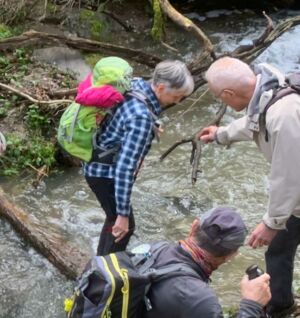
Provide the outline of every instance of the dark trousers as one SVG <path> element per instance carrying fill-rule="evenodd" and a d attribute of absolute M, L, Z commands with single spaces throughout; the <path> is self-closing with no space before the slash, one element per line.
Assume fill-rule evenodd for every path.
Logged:
<path fill-rule="evenodd" d="M 297 248 L 300 243 L 300 219 L 292 216 L 287 220 L 287 229 L 279 231 L 271 243 L 265 255 L 267 273 L 271 276 L 270 285 L 272 296 L 270 303 L 268 305 L 268 312 L 275 312 L 292 305 L 294 301 L 292 289 L 294 262 L 295 255 Z"/>
<path fill-rule="evenodd" d="M 112 235 L 112 228 L 115 223 L 117 217 L 116 210 L 114 179 L 91 177 L 86 177 L 86 180 L 89 186 L 96 196 L 106 215 L 106 217 L 100 236 L 100 238 L 97 250 L 97 255 L 101 256 L 111 253 L 125 250 L 130 238 L 134 231 L 135 223 L 132 208 L 129 218 L 129 231 L 123 239 L 117 243 L 115 241 L 116 238 Z"/>

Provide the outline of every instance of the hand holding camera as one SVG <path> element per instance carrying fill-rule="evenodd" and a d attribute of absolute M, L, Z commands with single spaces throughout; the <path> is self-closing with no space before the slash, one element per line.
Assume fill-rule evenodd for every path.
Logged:
<path fill-rule="evenodd" d="M 241 282 L 241 292 L 242 298 L 254 301 L 264 306 L 270 301 L 271 295 L 269 284 L 270 280 L 270 276 L 261 269 L 256 265 L 252 265 L 246 269 L 246 274 L 243 278 Z"/>

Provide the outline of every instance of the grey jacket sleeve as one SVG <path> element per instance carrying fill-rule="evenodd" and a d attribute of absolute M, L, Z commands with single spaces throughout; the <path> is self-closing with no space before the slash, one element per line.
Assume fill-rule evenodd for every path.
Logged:
<path fill-rule="evenodd" d="M 216 141 L 220 144 L 224 145 L 228 145 L 231 143 L 241 141 L 248 141 L 253 140 L 253 132 L 248 129 L 247 126 L 247 116 L 243 117 L 233 121 L 232 123 L 227 126 L 221 127 L 218 128 L 216 135 Z"/>
<path fill-rule="evenodd" d="M 189 304 L 183 308 L 181 306 L 182 314 L 180 317 L 199 318 L 203 317 L 212 318 L 224 318 L 223 311 L 214 292 L 208 288 L 205 290 L 199 290 L 198 300 L 193 297 L 192 296 L 188 302 L 186 298 L 186 301 L 182 303 Z M 237 318 L 260 318 L 263 313 L 263 308 L 259 303 L 245 299 L 241 300 L 238 313 Z M 172 316 L 175 317 L 176 315 Z"/>
<path fill-rule="evenodd" d="M 263 312 L 263 307 L 259 304 L 256 302 L 250 300 L 244 299 L 240 302 L 240 307 L 238 313 L 237 318 L 259 318 L 262 316 Z"/>

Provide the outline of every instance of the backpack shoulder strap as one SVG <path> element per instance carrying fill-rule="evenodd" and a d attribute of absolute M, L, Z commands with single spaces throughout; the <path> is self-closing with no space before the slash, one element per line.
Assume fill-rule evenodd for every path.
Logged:
<path fill-rule="evenodd" d="M 71 122 L 70 130 L 70 134 L 67 139 L 68 142 L 71 143 L 73 141 L 74 131 L 77 120 L 81 106 L 82 105 L 78 104 L 76 105 L 76 109 L 73 115 L 72 124 Z"/>
<path fill-rule="evenodd" d="M 194 270 L 191 267 L 184 263 L 179 263 L 177 264 L 173 264 L 162 267 L 158 269 L 150 269 L 151 271 L 149 275 L 150 281 L 150 283 L 145 287 L 144 296 L 144 301 L 147 312 L 148 311 L 152 309 L 152 306 L 151 301 L 148 296 L 147 296 L 151 287 L 153 283 L 159 282 L 168 278 L 181 276 L 184 275 L 190 276 L 200 279 L 200 275 Z"/>
<path fill-rule="evenodd" d="M 144 103 L 149 110 L 154 124 L 153 132 L 154 130 L 155 137 L 158 142 L 160 141 L 159 132 L 160 124 L 161 124 L 159 120 L 158 121 L 158 117 L 155 113 L 152 105 L 148 97 L 140 90 L 131 90 L 127 92 L 126 95 L 133 97 Z"/>
<path fill-rule="evenodd" d="M 139 90 L 131 90 L 127 92 L 126 95 L 129 96 L 133 97 L 137 99 L 146 105 L 150 112 L 154 121 L 155 121 L 159 118 L 157 117 L 159 116 L 155 115 L 153 107 L 149 99 L 144 93 L 143 91 Z"/>
<path fill-rule="evenodd" d="M 188 265 L 184 263 L 179 263 L 177 264 L 173 264 L 162 267 L 154 271 L 153 272 L 153 281 L 156 282 L 166 279 L 170 277 L 174 277 L 183 275 L 188 274 L 188 276 L 192 276 L 198 278 L 201 276 L 193 269 Z"/>
<path fill-rule="evenodd" d="M 151 270 L 156 261 L 160 253 L 165 247 L 169 245 L 170 244 L 166 241 L 159 241 L 161 242 L 154 243 L 151 247 L 150 251 L 149 252 L 148 258 L 143 265 L 140 266 L 138 270 L 140 274 L 143 274 L 149 272 L 150 268 Z"/>
<path fill-rule="evenodd" d="M 259 118 L 260 124 L 265 130 L 265 140 L 267 143 L 269 139 L 268 135 L 268 132 L 266 128 L 266 114 L 269 108 L 279 100 L 288 95 L 295 93 L 300 95 L 300 88 L 299 90 L 295 88 L 292 86 L 288 86 L 284 87 L 281 87 L 274 91 L 273 97 L 271 99 L 267 104 L 264 109 Z"/>

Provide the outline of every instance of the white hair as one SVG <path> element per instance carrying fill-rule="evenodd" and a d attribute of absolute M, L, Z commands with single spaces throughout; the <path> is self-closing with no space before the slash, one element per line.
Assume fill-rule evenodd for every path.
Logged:
<path fill-rule="evenodd" d="M 248 89 L 249 85 L 255 80 L 255 75 L 249 65 L 245 63 L 238 59 L 229 57 L 224 57 L 219 59 L 212 63 L 205 74 L 205 77 L 208 83 L 212 90 L 216 92 L 220 92 L 225 89 L 243 90 Z"/>
<path fill-rule="evenodd" d="M 178 60 L 166 60 L 159 63 L 155 68 L 152 78 L 152 82 L 155 86 L 161 83 L 165 83 L 169 90 L 176 91 L 182 91 L 186 96 L 191 94 L 194 89 L 194 81 L 192 76 L 190 72 L 184 63 Z"/>

